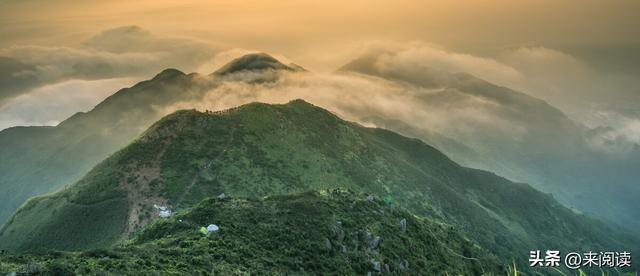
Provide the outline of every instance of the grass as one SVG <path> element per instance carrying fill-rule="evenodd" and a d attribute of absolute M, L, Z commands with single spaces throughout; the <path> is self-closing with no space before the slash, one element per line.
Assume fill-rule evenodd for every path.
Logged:
<path fill-rule="evenodd" d="M 55 253 L 28 255 L 6 255 L 0 261 L 0 272 L 42 273 L 47 274 L 58 272 L 84 274 L 161 274 L 165 275 L 194 274 L 252 275 L 257 274 L 282 275 L 307 275 L 328 274 L 361 275 L 377 271 L 372 262 L 380 262 L 380 267 L 390 273 L 414 275 L 449 273 L 453 275 L 498 275 L 502 268 L 497 259 L 448 226 L 415 216 L 407 211 L 379 200 L 368 200 L 367 195 L 341 190 L 331 190 L 324 193 L 312 192 L 291 195 L 267 197 L 263 199 L 217 198 L 205 199 L 194 207 L 184 211 L 171 218 L 157 221 L 129 241 L 110 249 L 92 250 L 79 253 Z M 214 222 L 221 227 L 219 232 L 203 235 L 198 228 Z M 481 263 L 457 257 L 450 250 L 481 260 Z M 409 224 L 406 232 L 401 231 L 399 221 L 405 218 Z M 372 237 L 380 237 L 380 243 L 375 247 L 371 246 Z M 401 266 L 402 261 L 409 263 L 409 268 Z M 446 247 L 437 240 L 446 240 Z M 325 239 L 329 241 L 331 248 L 327 248 Z"/>
<path fill-rule="evenodd" d="M 416 139 L 410 139 L 386 130 L 366 128 L 342 120 L 331 113 L 302 101 L 294 101 L 285 105 L 250 104 L 224 112 L 202 113 L 191 110 L 177 112 L 164 118 L 155 124 L 141 137 L 97 166 L 81 180 L 58 194 L 41 198 L 26 205 L 0 233 L 0 248 L 17 251 L 34 250 L 46 245 L 49 249 L 72 250 L 99 248 L 131 236 L 123 229 L 128 229 L 128 214 L 138 207 L 142 213 L 154 211 L 150 199 L 165 202 L 175 210 L 190 208 L 205 198 L 224 193 L 231 196 L 252 198 L 299 193 L 311 190 L 344 188 L 373 195 L 391 205 L 405 208 L 418 216 L 444 222 L 502 260 L 526 268 L 525 253 L 534 248 L 555 248 L 559 250 L 630 250 L 623 244 L 640 244 L 619 234 L 605 225 L 586 216 L 576 214 L 547 195 L 539 192 L 525 184 L 514 183 L 488 172 L 461 167 L 433 148 Z M 157 169 L 159 176 L 146 180 L 138 174 L 148 168 Z M 86 218 L 97 218 L 104 231 L 98 236 Z M 94 207 L 105 202 L 113 213 L 102 215 L 104 208 Z M 78 243 L 61 233 L 71 233 L 84 242 Z M 141 230 L 151 220 L 136 221 Z M 62 215 L 43 215 L 54 210 Z"/>

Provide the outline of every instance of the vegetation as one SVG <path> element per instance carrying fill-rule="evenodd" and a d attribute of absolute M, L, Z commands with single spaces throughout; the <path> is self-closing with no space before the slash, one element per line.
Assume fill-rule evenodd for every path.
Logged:
<path fill-rule="evenodd" d="M 4 225 L 20 206 L 31 197 L 56 191 L 79 180 L 98 163 L 139 136 L 142 131 L 167 114 L 159 111 L 179 101 L 192 100 L 196 92 L 208 88 L 197 75 L 187 75 L 177 70 L 167 69 L 151 80 L 141 82 L 132 87 L 123 89 L 109 97 L 88 113 L 77 113 L 55 127 L 15 127 L 0 131 L 0 186 L 0 225 Z"/>
<path fill-rule="evenodd" d="M 167 205 L 173 210 L 188 209 L 204 199 L 224 193 L 235 197 L 258 198 L 330 189 L 347 189 L 374 195 L 388 204 L 405 208 L 415 215 L 446 223 L 506 263 L 516 262 L 518 267 L 527 267 L 528 250 L 547 248 L 565 251 L 630 250 L 627 246 L 640 244 L 620 231 L 564 207 L 549 195 L 541 193 L 525 184 L 514 183 L 488 172 L 461 167 L 433 148 L 416 139 L 410 139 L 386 130 L 366 128 L 343 120 L 328 112 L 298 99 L 285 105 L 251 104 L 223 112 L 203 113 L 188 110 L 174 113 L 157 122 L 138 139 L 97 166 L 79 182 L 58 193 L 34 199 L 24 205 L 0 232 L 0 248 L 14 252 L 25 252 L 44 249 L 67 250 L 83 250 L 101 248 L 131 237 L 158 218 L 154 205 Z M 275 238 L 271 244 L 281 243 Z"/>
<path fill-rule="evenodd" d="M 166 69 L 152 79 L 140 82 L 132 87 L 121 89 L 103 101 L 90 111 L 77 113 L 55 127 L 14 127 L 0 131 L 0 200 L 0 225 L 5 224 L 18 208 L 31 197 L 53 192 L 80 179 L 101 161 L 136 138 L 146 129 L 173 109 L 172 106 L 180 102 L 187 102 L 201 99 L 202 95 L 220 83 L 223 75 L 239 71 L 270 70 L 274 73 L 278 70 L 298 71 L 303 69 L 292 65 L 285 65 L 265 54 L 249 54 L 231 62 L 211 76 L 204 76 L 196 73 L 186 74 L 175 69 Z"/>
<path fill-rule="evenodd" d="M 0 273 L 15 271 L 25 273 L 62 274 L 160 274 L 164 275 L 205 274 L 214 273 L 224 275 L 282 275 L 327 274 L 360 275 L 383 272 L 408 275 L 441 274 L 446 272 L 452 275 L 504 275 L 506 271 L 491 254 L 465 238 L 450 226 L 417 217 L 402 209 L 366 195 L 340 190 L 312 192 L 259 199 L 213 198 L 207 199 L 171 218 L 158 220 L 125 244 L 109 249 L 92 250 L 82 253 L 52 253 L 21 256 L 7 255 L 0 259 Z M 221 227 L 218 232 L 203 235 L 197 229 L 214 222 Z"/>

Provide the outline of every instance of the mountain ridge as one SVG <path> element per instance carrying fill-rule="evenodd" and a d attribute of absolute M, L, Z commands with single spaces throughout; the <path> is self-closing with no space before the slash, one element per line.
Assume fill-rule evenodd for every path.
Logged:
<path fill-rule="evenodd" d="M 575 214 L 548 195 L 540 193 L 526 184 L 513 183 L 492 173 L 461 167 L 434 148 L 417 139 L 410 139 L 387 130 L 366 128 L 343 120 L 322 108 L 297 100 L 287 104 L 275 105 L 253 103 L 221 112 L 180 111 L 165 117 L 152 126 L 144 135 L 97 166 L 79 182 L 54 195 L 32 199 L 16 213 L 10 222 L 0 230 L 0 242 L 9 250 L 31 250 L 43 247 L 68 250 L 81 250 L 113 245 L 158 219 L 152 204 L 165 204 L 174 210 L 189 208 L 207 196 L 215 196 L 222 193 L 233 196 L 257 197 L 332 188 L 348 188 L 377 195 L 385 201 L 404 207 L 419 215 L 447 222 L 504 260 L 536 247 L 559 247 L 565 250 L 626 248 L 623 244 L 629 237 L 591 218 Z M 75 235 L 72 241 L 61 239 L 69 233 Z M 90 227 L 83 226 L 89 216 L 93 220 Z M 95 228 L 106 232 L 96 235 Z"/>
<path fill-rule="evenodd" d="M 120 90 L 106 99 L 89 112 L 76 113 L 56 127 L 34 128 L 17 128 L 0 132 L 0 142 L 7 147 L 0 150 L 0 224 L 4 223 L 22 203 L 30 197 L 54 191 L 81 178 L 98 162 L 137 137 L 154 122 L 170 112 L 176 103 L 199 101 L 209 91 L 228 82 L 243 81 L 255 86 L 263 85 L 269 86 L 278 80 L 278 75 L 289 70 L 278 71 L 268 66 L 255 72 L 240 66 L 238 71 L 224 76 L 188 74 L 172 69 L 166 69 L 150 79 Z M 581 177 L 565 177 L 559 182 L 551 182 L 548 178 L 557 177 L 559 171 L 572 172 L 571 176 L 580 175 L 578 169 L 567 161 L 558 163 L 558 168 L 550 168 L 548 159 L 562 160 L 568 156 L 576 156 L 581 162 L 590 158 L 574 148 L 579 142 L 569 129 L 576 129 L 562 122 L 549 124 L 558 120 L 547 120 L 545 116 L 556 112 L 534 112 L 525 106 L 511 105 L 492 110 L 487 110 L 487 114 L 505 118 L 505 125 L 516 124 L 516 130 L 532 125 L 524 139 L 508 139 L 513 135 L 494 131 L 490 126 L 483 127 L 471 140 L 465 140 L 455 135 L 438 130 L 407 128 L 402 123 L 394 122 L 394 118 L 380 118 L 373 120 L 372 114 L 360 114 L 360 121 L 382 126 L 412 137 L 419 138 L 446 152 L 449 157 L 466 166 L 493 171 L 512 180 L 529 183 L 544 191 L 550 191 L 565 204 L 607 219 L 612 216 L 611 212 L 626 215 L 626 224 L 633 225 L 634 210 L 609 208 L 593 210 L 602 205 L 615 206 L 608 200 L 595 201 L 593 194 L 609 192 L 594 184 L 590 195 L 574 187 Z M 460 95 L 484 93 L 488 89 L 490 93 L 511 93 L 515 91 L 505 88 L 499 91 L 493 91 L 497 86 L 471 80 L 470 84 L 431 95 L 419 95 L 418 100 L 438 102 L 442 95 Z M 508 160 L 515 160 L 528 166 L 523 171 L 523 166 L 516 167 Z M 472 121 L 462 120 L 459 124 L 473 127 Z M 631 197 L 625 193 L 617 198 L 624 198 L 627 203 Z M 557 186 L 568 186 L 561 194 Z M 535 100 L 530 103 L 535 106 L 540 102 Z M 427 104 L 424 109 L 434 109 Z M 574 204 L 577 197 L 580 204 Z M 566 154 L 566 149 L 573 153 Z"/>
<path fill-rule="evenodd" d="M 54 127 L 47 126 L 13 127 L 0 131 L 0 143 L 5 146 L 0 148 L 0 211 L 0 225 L 4 224 L 14 211 L 30 197 L 53 192 L 72 182 L 76 181 L 89 171 L 95 164 L 134 139 L 157 120 L 163 117 L 169 111 L 163 110 L 178 102 L 197 100 L 208 90 L 218 85 L 218 80 L 213 80 L 206 76 L 195 73 L 186 74 L 176 69 L 169 68 L 160 72 L 150 79 L 138 82 L 131 87 L 120 89 L 99 103 L 88 112 L 77 112 Z M 250 67 L 242 71 L 252 71 Z"/>
<path fill-rule="evenodd" d="M 623 159 L 598 150 L 593 143 L 593 131 L 588 127 L 571 119 L 559 109 L 548 102 L 519 91 L 483 80 L 465 72 L 449 72 L 428 64 L 416 64 L 405 66 L 393 63 L 396 53 L 390 51 L 382 51 L 363 55 L 344 65 L 336 71 L 341 74 L 353 74 L 396 81 L 428 91 L 416 93 L 416 101 L 422 102 L 421 107 L 431 109 L 429 116 L 447 116 L 450 112 L 464 115 L 459 119 L 448 122 L 461 126 L 456 128 L 445 127 L 400 133 L 435 142 L 437 148 L 446 149 L 449 156 L 457 161 L 464 161 L 467 166 L 493 171 L 514 181 L 530 183 L 540 190 L 553 193 L 563 203 L 594 215 L 602 219 L 637 232 L 640 213 L 628 194 L 638 198 L 640 194 L 634 184 L 637 177 L 634 167 L 637 163 L 631 158 Z M 446 143 L 433 138 L 431 131 L 435 131 L 473 149 L 476 156 L 462 148 L 451 147 Z M 386 126 L 398 131 L 403 128 L 387 122 Z"/>

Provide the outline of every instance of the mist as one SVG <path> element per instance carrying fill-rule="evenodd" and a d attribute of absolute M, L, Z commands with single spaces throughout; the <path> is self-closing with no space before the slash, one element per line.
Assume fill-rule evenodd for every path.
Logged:
<path fill-rule="evenodd" d="M 618 118 L 616 127 L 591 127 L 573 120 L 552 105 L 523 93 L 489 83 L 463 72 L 485 66 L 484 72 L 499 72 L 494 75 L 488 74 L 484 77 L 499 82 L 498 77 L 508 76 L 505 81 L 518 81 L 521 77 L 517 70 L 505 70 L 508 66 L 501 63 L 450 52 L 420 43 L 421 49 L 400 53 L 387 50 L 370 51 L 333 73 L 273 71 L 241 71 L 231 75 L 213 76 L 211 87 L 199 99 L 182 102 L 158 109 L 159 114 L 167 114 L 182 109 L 221 110 L 252 102 L 285 103 L 295 99 L 303 99 L 333 112 L 343 118 L 365 126 L 387 128 L 405 135 L 418 138 L 437 148 L 462 165 L 492 171 L 515 181 L 528 183 L 541 190 L 552 193 L 568 206 L 619 222 L 634 219 L 638 214 L 629 210 L 633 205 L 628 196 L 640 192 L 631 182 L 633 161 L 639 157 L 634 135 L 637 124 Z M 441 66 L 435 68 L 424 64 L 416 61 L 438 59 Z M 602 177 L 616 171 L 622 172 L 617 179 L 605 181 Z M 597 197 L 608 198 L 598 203 L 592 202 Z M 608 204 L 613 199 L 617 204 Z"/>
<path fill-rule="evenodd" d="M 130 85 L 138 80 L 130 78 L 118 78 L 116 79 L 106 79 L 90 81 L 82 80 L 72 80 L 45 86 L 35 89 L 29 93 L 18 96 L 9 100 L 7 104 L 0 107 L 0 130 L 14 126 L 54 126 L 77 112 L 85 112 L 91 110 L 95 105 L 121 88 Z"/>
<path fill-rule="evenodd" d="M 191 39 L 175 38 L 154 35 L 136 26 L 125 26 L 103 31 L 74 47 L 68 46 L 14 45 L 0 50 L 0 61 L 2 76 L 0 76 L 0 106 L 6 105 L 9 100 L 17 96 L 30 93 L 37 88 L 70 80 L 94 80 L 129 77 L 149 77 L 166 68 L 176 68 L 187 71 L 194 71 L 202 64 L 213 58 L 217 51 L 213 45 Z M 93 93 L 90 89 L 86 93 Z"/>

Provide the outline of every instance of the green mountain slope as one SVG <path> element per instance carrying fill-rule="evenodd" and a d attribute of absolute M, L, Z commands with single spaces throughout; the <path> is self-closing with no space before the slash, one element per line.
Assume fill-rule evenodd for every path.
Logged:
<path fill-rule="evenodd" d="M 64 190 L 52 195 L 34 198 L 24 205 L 0 232 L 0 246 L 11 251 L 23 251 L 41 248 L 71 250 L 78 250 L 102 247 L 130 237 L 141 228 L 158 218 L 154 205 L 165 205 L 174 210 L 190 207 L 207 197 L 223 193 L 234 196 L 255 197 L 336 188 L 343 188 L 374 194 L 387 202 L 404 207 L 418 215 L 440 220 L 452 225 L 491 252 L 506 260 L 527 258 L 525 253 L 534 248 L 556 248 L 562 250 L 629 250 L 628 244 L 640 244 L 617 231 L 583 215 L 579 215 L 559 204 L 549 195 L 538 192 L 526 184 L 514 183 L 488 172 L 461 167 L 433 148 L 416 139 L 410 139 L 386 130 L 366 128 L 343 120 L 328 112 L 298 99 L 286 105 L 250 104 L 223 112 L 205 113 L 194 111 L 180 111 L 164 118 L 155 124 L 140 138 L 98 165 L 80 181 Z"/>
<path fill-rule="evenodd" d="M 215 198 L 207 199 L 169 219 L 162 219 L 152 224 L 125 245 L 108 250 L 99 250 L 82 253 L 41 254 L 25 257 L 7 256 L 0 261 L 0 273 L 9 271 L 50 273 L 61 271 L 83 274 L 109 273 L 114 274 L 201 274 L 213 273 L 225 275 L 236 274 L 284 275 L 319 274 L 365 275 L 369 272 L 387 272 L 418 275 L 444 273 L 454 275 L 503 274 L 504 269 L 490 253 L 465 238 L 449 226 L 416 217 L 404 210 L 382 201 L 345 191 L 332 190 L 321 194 L 314 192 L 257 199 Z M 197 230 L 212 223 L 218 224 L 220 231 L 206 235 Z"/>
<path fill-rule="evenodd" d="M 155 122 L 175 110 L 172 106 L 178 103 L 199 100 L 205 92 L 220 84 L 227 77 L 232 78 L 234 72 L 271 72 L 275 74 L 280 70 L 304 70 L 285 65 L 265 54 L 250 54 L 229 63 L 216 74 L 205 76 L 196 73 L 186 74 L 174 69 L 164 70 L 153 78 L 139 83 L 129 88 L 122 89 L 106 99 L 89 112 L 76 114 L 55 127 L 14 127 L 0 131 L 0 225 L 4 224 L 9 217 L 30 197 L 55 191 L 67 184 L 77 181 L 99 162 L 115 151 L 129 143 Z"/>
<path fill-rule="evenodd" d="M 186 75 L 176 70 L 166 70 L 153 79 L 122 90 L 108 98 L 88 113 L 78 113 L 55 127 L 17 127 L 4 130 L 0 132 L 0 173 L 0 224 L 4 223 L 9 216 L 30 197 L 54 191 L 65 185 L 76 181 L 98 162 L 128 143 L 163 115 L 153 109 L 174 103 L 179 98 L 190 98 L 189 92 L 200 84 L 196 75 Z"/>
<path fill-rule="evenodd" d="M 515 181 L 530 183 L 540 190 L 553 193 L 561 202 L 597 216 L 602 219 L 626 226 L 637 233 L 640 226 L 640 211 L 636 202 L 640 195 L 640 189 L 636 183 L 639 176 L 640 145 L 626 156 L 608 153 L 596 141 L 604 138 L 597 133 L 603 129 L 593 129 L 574 121 L 557 108 L 542 100 L 512 89 L 491 83 L 464 72 L 453 72 L 439 67 L 435 64 L 414 64 L 410 66 L 395 66 L 388 60 L 394 60 L 398 54 L 391 51 L 381 51 L 364 55 L 340 67 L 340 73 L 354 73 L 408 84 L 426 90 L 416 94 L 415 101 L 420 111 L 428 110 L 430 117 L 441 118 L 441 124 L 417 131 L 406 131 L 403 125 L 409 123 L 420 126 L 421 122 L 394 122 L 388 118 L 365 120 L 395 131 L 430 142 L 437 148 L 446 152 L 449 157 L 470 167 L 488 170 Z M 433 136 L 434 131 L 457 141 L 467 147 L 456 147 Z M 606 144 L 615 148 L 617 141 L 609 140 Z M 380 114 L 368 114 L 375 117 Z"/>
<path fill-rule="evenodd" d="M 626 159 L 610 158 L 593 152 L 585 143 L 586 128 L 574 123 L 558 110 L 542 101 L 510 89 L 498 86 L 462 73 L 454 74 L 422 66 L 408 72 L 380 71 L 375 59 L 365 57 L 347 65 L 342 69 L 384 78 L 398 84 L 422 87 L 414 99 L 418 105 L 416 111 L 431 118 L 450 118 L 451 122 L 433 126 L 422 126 L 415 120 L 404 117 L 397 118 L 380 109 L 360 106 L 360 102 L 345 101 L 338 98 L 333 102 L 323 102 L 324 106 L 332 108 L 348 118 L 358 118 L 359 122 L 383 127 L 413 137 L 417 137 L 443 151 L 455 161 L 466 166 L 493 171 L 512 180 L 529 183 L 544 191 L 551 192 L 561 202 L 635 229 L 640 212 L 635 203 L 640 195 L 640 188 L 635 184 L 640 163 L 640 148 L 636 150 L 635 158 Z M 241 81 L 257 91 L 280 86 L 295 90 L 286 77 L 280 82 L 282 74 L 305 70 L 294 64 L 286 65 L 265 54 L 251 54 L 236 59 L 210 75 L 186 74 L 169 68 L 152 79 L 118 91 L 91 111 L 77 114 L 55 127 L 16 127 L 0 131 L 0 225 L 4 224 L 15 211 L 30 197 L 57 191 L 65 185 L 76 182 L 100 161 L 129 143 L 155 122 L 180 107 L 188 107 L 195 102 L 206 100 L 215 109 L 231 105 L 228 95 L 237 95 L 240 104 L 254 100 L 233 88 Z M 356 95 L 359 91 L 344 91 Z"/>

